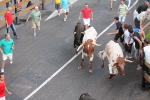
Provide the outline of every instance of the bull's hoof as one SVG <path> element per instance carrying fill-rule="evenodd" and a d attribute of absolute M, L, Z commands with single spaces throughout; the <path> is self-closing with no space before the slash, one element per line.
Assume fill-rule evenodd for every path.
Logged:
<path fill-rule="evenodd" d="M 81 69 L 82 67 L 83 66 L 78 66 L 78 69 Z"/>
<path fill-rule="evenodd" d="M 110 74 L 108 77 L 108 79 L 110 79 L 114 76 L 116 75 L 114 74 Z"/>
<path fill-rule="evenodd" d="M 104 67 L 104 65 L 101 65 L 102 70 Z"/>
<path fill-rule="evenodd" d="M 76 51 L 76 54 L 78 54 L 78 51 Z"/>
<path fill-rule="evenodd" d="M 89 69 L 89 72 L 92 73 L 93 72 L 92 69 Z"/>

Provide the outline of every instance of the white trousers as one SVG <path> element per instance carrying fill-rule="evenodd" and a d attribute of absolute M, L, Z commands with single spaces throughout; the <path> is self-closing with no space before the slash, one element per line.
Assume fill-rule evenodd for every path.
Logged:
<path fill-rule="evenodd" d="M 137 11 L 135 10 L 133 14 L 133 22 L 135 18 L 139 15 Z"/>
<path fill-rule="evenodd" d="M 5 97 L 5 96 L 1 98 L 0 99 L 1 100 L 6 100 Z"/>
<path fill-rule="evenodd" d="M 86 25 L 90 26 L 90 18 L 87 19 L 83 18 L 84 25 Z"/>

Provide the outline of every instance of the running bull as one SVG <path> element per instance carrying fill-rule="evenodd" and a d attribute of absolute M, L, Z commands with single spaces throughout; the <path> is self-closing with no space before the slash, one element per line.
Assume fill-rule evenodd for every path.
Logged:
<path fill-rule="evenodd" d="M 110 75 L 107 77 L 110 79 L 114 76 L 118 74 L 118 71 L 121 75 L 125 75 L 124 69 L 125 63 L 126 62 L 134 62 L 129 60 L 128 60 L 124 58 L 123 52 L 119 44 L 114 42 L 113 40 L 110 40 L 106 45 L 104 50 L 99 52 L 98 55 L 102 61 L 101 67 L 103 68 L 104 66 L 104 60 L 106 56 L 109 62 L 108 67 L 109 65 L 109 71 Z"/>
<path fill-rule="evenodd" d="M 87 25 L 84 25 L 80 22 L 79 21 L 75 27 L 74 32 L 74 48 L 79 47 L 81 45 L 84 34 L 84 31 L 89 28 L 88 27 Z"/>
<path fill-rule="evenodd" d="M 77 68 L 80 69 L 81 69 L 84 61 L 84 56 L 86 56 L 90 58 L 89 67 L 89 72 L 93 73 L 92 72 L 92 63 L 94 55 L 94 49 L 95 45 L 98 46 L 102 45 L 100 44 L 96 44 L 96 40 L 97 34 L 96 30 L 92 27 L 91 27 L 84 32 L 84 36 L 82 42 L 82 44 L 78 47 L 77 52 L 78 52 L 81 47 L 83 47 L 82 52 L 82 59 L 79 67 Z"/>

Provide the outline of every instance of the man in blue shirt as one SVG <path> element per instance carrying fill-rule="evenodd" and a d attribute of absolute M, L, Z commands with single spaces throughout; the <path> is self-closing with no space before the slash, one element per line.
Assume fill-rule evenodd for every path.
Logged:
<path fill-rule="evenodd" d="M 10 64 L 14 63 L 13 62 L 13 60 L 11 59 L 13 59 L 12 55 L 14 47 L 14 41 L 10 38 L 10 34 L 6 34 L 6 38 L 4 38 L 4 39 L 0 41 L 0 48 L 1 46 L 0 51 L 2 54 L 3 61 L 2 62 L 2 67 L 1 72 L 4 72 L 4 68 L 6 59 L 9 58 L 10 60 Z"/>
<path fill-rule="evenodd" d="M 122 43 L 123 47 L 125 47 L 124 42 L 124 38 L 122 36 L 124 33 L 121 22 L 119 22 L 119 18 L 117 16 L 116 18 L 115 16 L 114 21 L 116 24 L 116 31 L 111 33 L 106 34 L 109 35 L 115 35 L 114 42 L 118 42 L 117 41 L 120 37 L 120 42 Z"/>
<path fill-rule="evenodd" d="M 68 13 L 69 13 L 69 4 L 71 6 L 70 2 L 69 1 L 71 0 L 61 0 L 62 9 L 64 14 L 64 21 L 66 21 Z"/>

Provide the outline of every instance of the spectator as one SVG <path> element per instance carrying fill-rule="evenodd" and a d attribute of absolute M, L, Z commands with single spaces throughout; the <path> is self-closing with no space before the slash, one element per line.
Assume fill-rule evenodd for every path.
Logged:
<path fill-rule="evenodd" d="M 124 38 L 123 40 L 122 36 L 124 33 L 121 22 L 120 22 L 118 17 L 116 17 L 115 16 L 114 21 L 116 24 L 116 31 L 111 33 L 108 33 L 108 35 L 115 35 L 114 42 L 118 42 L 117 41 L 120 37 L 120 42 L 122 43 L 123 47 L 125 47 L 124 44 Z"/>
<path fill-rule="evenodd" d="M 147 11 L 145 11 L 139 14 L 134 20 L 135 28 L 138 28 L 142 30 L 143 32 L 143 22 L 147 22 L 145 21 L 150 20 L 150 8 L 148 8 Z"/>
<path fill-rule="evenodd" d="M 59 17 L 60 15 L 60 9 L 61 3 L 60 5 L 61 1 L 62 0 L 55 0 L 55 8 L 58 12 Z M 52 0 L 52 4 L 54 4 L 54 0 Z"/>
<path fill-rule="evenodd" d="M 6 86 L 6 81 L 4 79 L 4 73 L 0 73 L 0 100 L 6 100 L 5 97 L 5 91 L 9 94 L 11 95 L 12 93 L 8 91 L 7 87 Z"/>
<path fill-rule="evenodd" d="M 146 62 L 150 64 L 150 55 L 149 57 L 150 53 L 150 41 L 147 39 L 144 40 L 145 47 L 143 48 L 144 50 L 145 58 Z"/>
<path fill-rule="evenodd" d="M 128 59 L 128 58 L 132 58 L 132 54 L 131 54 L 133 42 L 134 42 L 132 38 L 131 39 L 130 34 L 128 30 L 128 26 L 129 25 L 125 24 L 124 29 L 124 34 L 122 35 L 122 39 L 124 37 L 125 46 L 126 56 L 125 58 Z"/>
<path fill-rule="evenodd" d="M 124 24 L 127 13 L 128 15 L 129 10 L 127 6 L 126 4 L 125 6 L 124 0 L 121 0 L 121 3 L 118 8 L 119 20 L 122 24 L 122 25 L 124 29 Z"/>
<path fill-rule="evenodd" d="M 137 7 L 139 8 L 135 9 L 133 16 L 135 16 L 133 18 L 135 19 L 140 13 L 147 10 L 150 5 L 150 0 L 147 0 L 145 3 Z"/>
<path fill-rule="evenodd" d="M 0 46 L 3 48 L 0 48 L 0 50 L 2 54 L 3 61 L 2 62 L 2 67 L 1 72 L 4 72 L 4 68 L 6 60 L 8 57 L 10 60 L 10 64 L 14 63 L 13 62 L 13 53 L 12 55 L 14 47 L 14 43 L 13 38 L 12 40 L 9 34 L 6 34 L 6 37 L 2 40 L 0 42 Z"/>
<path fill-rule="evenodd" d="M 141 57 L 143 45 L 142 42 L 140 35 L 136 32 L 133 32 L 133 30 L 130 26 L 130 28 L 128 28 L 129 33 L 132 34 L 134 42 L 135 42 L 135 58 L 138 64 L 137 70 L 140 70 L 142 68 L 141 65 Z"/>
<path fill-rule="evenodd" d="M 40 29 L 40 23 L 41 17 L 41 13 L 38 8 L 38 6 L 35 7 L 35 8 L 28 17 L 26 21 L 27 22 L 29 21 L 27 20 L 31 17 L 29 16 L 32 16 L 32 27 L 34 32 L 34 36 L 36 36 L 36 26 L 38 26 L 39 31 Z"/>
<path fill-rule="evenodd" d="M 6 8 L 8 8 L 11 3 L 12 5 L 12 0 L 10 0 L 10 1 L 6 3 Z"/>
<path fill-rule="evenodd" d="M 81 19 L 81 17 L 80 17 L 83 12 L 83 17 L 84 25 L 88 25 L 90 28 L 90 13 L 92 16 L 91 20 L 92 19 L 93 21 L 93 13 L 91 8 L 88 8 L 88 4 L 86 2 L 85 7 L 86 8 L 82 8 L 80 12 L 78 20 L 79 19 Z"/>
<path fill-rule="evenodd" d="M 33 5 L 34 4 L 30 1 L 29 1 L 26 7 L 27 8 Z"/>
<path fill-rule="evenodd" d="M 67 20 L 67 16 L 69 12 L 69 5 L 72 6 L 70 2 L 69 1 L 71 0 L 61 0 L 62 9 L 64 14 L 64 20 L 65 22 Z"/>
<path fill-rule="evenodd" d="M 20 39 L 19 38 L 16 33 L 16 29 L 13 23 L 12 15 L 11 11 L 11 7 L 8 7 L 7 11 L 4 16 L 5 18 L 7 30 L 7 33 L 10 33 L 10 26 L 13 31 L 13 34 L 16 39 Z"/>
<path fill-rule="evenodd" d="M 22 5 L 19 6 L 19 4 L 18 7 L 18 12 L 22 10 Z M 17 2 L 18 4 L 23 1 L 21 0 L 17 0 Z"/>

